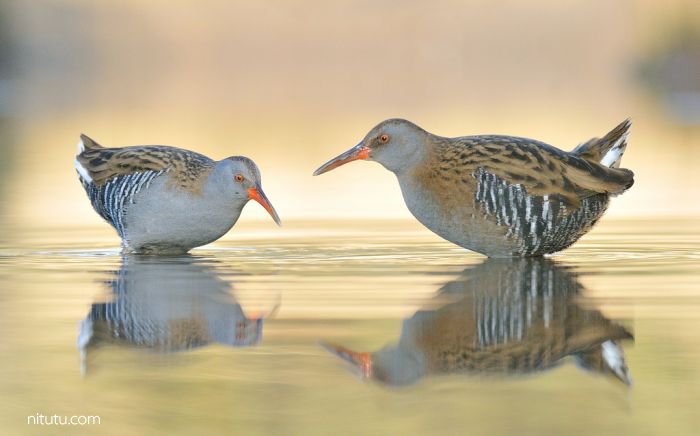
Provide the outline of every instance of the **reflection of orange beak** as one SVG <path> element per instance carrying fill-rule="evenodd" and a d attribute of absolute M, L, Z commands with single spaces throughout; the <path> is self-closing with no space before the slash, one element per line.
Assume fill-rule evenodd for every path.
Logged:
<path fill-rule="evenodd" d="M 351 161 L 368 159 L 370 150 L 370 149 L 361 143 L 359 144 L 331 160 L 326 163 L 317 169 L 313 174 L 315 176 L 322 174 L 347 163 L 351 162 Z"/>
<path fill-rule="evenodd" d="M 372 357 L 370 352 L 357 352 L 342 346 L 334 344 L 322 342 L 321 345 L 327 350 L 333 354 L 350 363 L 361 370 L 363 378 L 371 378 L 373 373 L 372 364 Z"/>
<path fill-rule="evenodd" d="M 281 226 L 281 221 L 278 215 L 273 207 L 260 187 L 255 188 L 248 188 L 248 195 L 249 199 L 255 200 L 266 209 L 273 219 L 278 226 Z"/>

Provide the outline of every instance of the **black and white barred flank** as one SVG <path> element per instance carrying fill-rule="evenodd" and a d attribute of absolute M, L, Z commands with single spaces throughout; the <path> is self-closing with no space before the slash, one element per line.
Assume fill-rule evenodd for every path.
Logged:
<path fill-rule="evenodd" d="M 609 200 L 608 194 L 597 194 L 582 200 L 580 206 L 571 211 L 567 210 L 567 205 L 555 196 L 530 196 L 520 184 L 511 184 L 480 167 L 474 174 L 477 181 L 475 200 L 485 214 L 494 218 L 498 225 L 508 226 L 507 237 L 516 239 L 519 243 L 518 255 L 540 255 L 561 250 L 569 246 L 590 229 L 606 210 Z"/>
<path fill-rule="evenodd" d="M 97 186 L 91 179 L 85 177 L 81 171 L 78 171 L 79 178 L 89 198 L 94 209 L 99 215 L 113 226 L 121 237 L 125 239 L 125 212 L 128 205 L 133 204 L 135 196 L 143 189 L 148 187 L 154 179 L 167 171 L 167 169 L 159 171 L 148 171 L 135 173 L 114 177 L 101 186 Z"/>

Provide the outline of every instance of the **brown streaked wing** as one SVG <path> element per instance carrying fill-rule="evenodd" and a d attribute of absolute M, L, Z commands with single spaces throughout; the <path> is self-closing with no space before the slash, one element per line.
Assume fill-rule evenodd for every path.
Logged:
<path fill-rule="evenodd" d="M 214 161 L 203 155 L 187 150 L 166 146 L 135 146 L 119 148 L 104 148 L 87 150 L 80 154 L 77 158 L 80 163 L 88 172 L 93 181 L 98 187 L 115 177 L 140 172 L 168 170 L 178 185 L 184 188 L 196 183 L 200 176 L 210 171 L 214 165 Z"/>
<path fill-rule="evenodd" d="M 442 155 L 450 160 L 455 158 L 461 161 L 461 166 L 470 167 L 474 170 L 480 167 L 510 183 L 522 185 L 530 195 L 556 195 L 572 206 L 579 206 L 580 200 L 599 193 L 620 194 L 633 184 L 633 173 L 626 169 L 609 168 L 555 148 L 541 142 L 524 138 L 494 135 L 458 138 L 450 140 L 451 144 L 443 149 Z"/>

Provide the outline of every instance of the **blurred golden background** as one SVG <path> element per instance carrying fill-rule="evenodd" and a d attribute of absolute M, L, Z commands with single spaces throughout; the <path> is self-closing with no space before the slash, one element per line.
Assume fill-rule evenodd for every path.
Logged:
<path fill-rule="evenodd" d="M 322 162 L 355 144 L 377 121 L 402 116 L 437 134 L 448 136 L 494 133 L 533 137 L 567 150 L 593 136 L 601 136 L 626 117 L 634 119 L 633 135 L 622 165 L 637 172 L 635 187 L 612 203 L 609 214 L 624 217 L 697 214 L 700 210 L 700 199 L 693 176 L 700 163 L 700 3 L 692 0 L 591 2 L 582 0 L 393 2 L 389 1 L 212 1 L 202 2 L 49 0 L 0 3 L 0 121 L 2 141 L 0 215 L 5 225 L 60 226 L 100 223 L 75 177 L 72 162 L 79 133 L 86 133 L 104 145 L 167 144 L 193 149 L 217 158 L 240 154 L 253 158 L 261 168 L 267 193 L 283 219 L 306 218 L 410 217 L 393 176 L 377 164 L 359 163 L 316 179 L 310 173 Z M 268 219 L 261 207 L 249 206 L 241 220 Z"/>

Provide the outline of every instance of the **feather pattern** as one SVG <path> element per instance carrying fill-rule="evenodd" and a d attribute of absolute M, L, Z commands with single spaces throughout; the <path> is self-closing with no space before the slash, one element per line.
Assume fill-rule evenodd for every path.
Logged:
<path fill-rule="evenodd" d="M 493 135 L 485 135 L 456 138 L 439 138 L 434 141 L 433 168 L 442 176 L 469 174 L 481 169 L 511 183 L 521 185 L 529 194 L 538 196 L 551 195 L 556 196 L 570 206 L 578 207 L 582 199 L 602 193 L 618 195 L 633 185 L 633 173 L 626 169 L 610 168 L 580 156 L 560 150 L 541 142 L 525 138 Z"/>
<path fill-rule="evenodd" d="M 201 189 L 203 177 L 213 169 L 215 162 L 206 156 L 191 151 L 169 146 L 134 146 L 130 147 L 87 149 L 77 156 L 77 162 L 89 175 L 93 182 L 99 187 L 116 177 L 135 173 L 167 171 L 171 173 L 171 180 L 174 185 L 184 190 L 194 192 Z"/>

